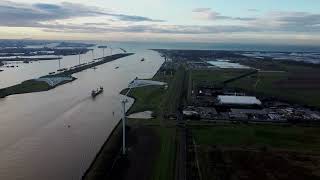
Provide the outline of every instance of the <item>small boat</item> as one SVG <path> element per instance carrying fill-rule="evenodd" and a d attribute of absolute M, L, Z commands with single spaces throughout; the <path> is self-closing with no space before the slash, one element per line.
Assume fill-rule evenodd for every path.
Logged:
<path fill-rule="evenodd" d="M 68 68 L 64 68 L 56 70 L 60 72 L 62 71 L 66 71 L 67 69 Z"/>
<path fill-rule="evenodd" d="M 103 87 L 100 87 L 100 88 L 96 90 L 92 90 L 91 94 L 92 98 L 94 98 L 100 94 L 103 93 Z"/>
<path fill-rule="evenodd" d="M 117 69 L 120 67 L 118 66 L 116 67 L 114 68 Z"/>
<path fill-rule="evenodd" d="M 145 58 L 143 58 L 142 57 L 141 62 L 145 61 Z"/>

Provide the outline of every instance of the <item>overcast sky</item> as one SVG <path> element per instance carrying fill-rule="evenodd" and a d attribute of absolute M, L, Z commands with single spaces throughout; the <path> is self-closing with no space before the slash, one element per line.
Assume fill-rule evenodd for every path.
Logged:
<path fill-rule="evenodd" d="M 305 44 L 320 44 L 320 0 L 246 0 L 242 1 L 236 0 L 133 0 L 28 0 L 0 0 L 0 39 L 6 39 L 19 38 L 46 39 L 102 40 L 135 41 L 184 41 L 207 42 L 266 43 Z"/>

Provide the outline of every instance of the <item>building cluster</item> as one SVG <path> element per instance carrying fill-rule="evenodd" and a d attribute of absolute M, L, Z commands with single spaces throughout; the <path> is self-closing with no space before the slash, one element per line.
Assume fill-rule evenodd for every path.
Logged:
<path fill-rule="evenodd" d="M 192 106 L 188 106 L 183 110 L 183 114 L 186 119 L 212 120 L 215 121 L 222 120 L 250 122 L 248 121 L 259 122 L 301 122 L 320 121 L 320 112 L 316 111 L 297 105 L 293 105 L 286 103 L 280 102 L 277 100 L 260 100 L 259 98 L 252 96 L 248 96 L 244 93 L 232 92 L 232 90 L 216 87 L 201 86 L 201 85 L 196 88 L 195 92 L 192 92 Z"/>

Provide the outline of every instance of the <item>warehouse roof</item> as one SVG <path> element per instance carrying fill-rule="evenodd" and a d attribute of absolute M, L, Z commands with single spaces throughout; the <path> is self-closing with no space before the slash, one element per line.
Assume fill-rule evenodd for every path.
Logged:
<path fill-rule="evenodd" d="M 262 104 L 260 100 L 259 101 L 256 97 L 246 96 L 225 96 L 222 95 L 218 96 L 218 101 L 222 104 L 240 105 L 260 105 Z"/>

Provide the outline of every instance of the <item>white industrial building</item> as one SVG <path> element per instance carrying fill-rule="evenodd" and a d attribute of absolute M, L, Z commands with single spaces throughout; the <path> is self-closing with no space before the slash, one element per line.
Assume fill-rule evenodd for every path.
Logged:
<path fill-rule="evenodd" d="M 256 97 L 246 96 L 231 96 L 219 95 L 217 98 L 219 102 L 219 104 L 224 105 L 237 105 L 252 106 L 256 105 L 260 106 L 262 104 L 260 100 L 259 101 Z"/>

